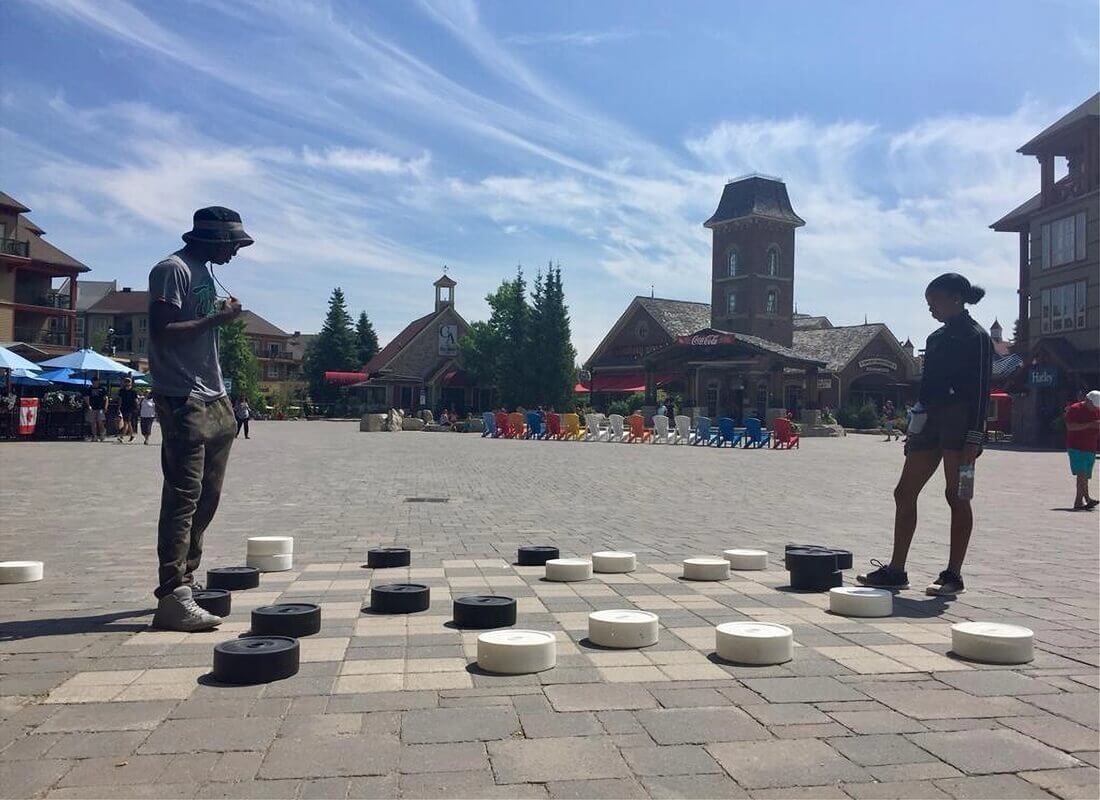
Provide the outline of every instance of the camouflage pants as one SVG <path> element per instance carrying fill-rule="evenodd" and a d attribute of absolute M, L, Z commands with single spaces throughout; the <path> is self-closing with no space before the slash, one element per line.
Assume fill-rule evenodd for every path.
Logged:
<path fill-rule="evenodd" d="M 190 584 L 201 560 L 203 535 L 218 507 L 229 454 L 236 430 L 234 414 L 228 398 L 223 397 L 208 403 L 198 399 L 155 395 L 154 400 L 162 434 L 161 462 L 164 479 L 158 528 L 159 584 L 154 594 L 159 598 L 183 584 Z"/>

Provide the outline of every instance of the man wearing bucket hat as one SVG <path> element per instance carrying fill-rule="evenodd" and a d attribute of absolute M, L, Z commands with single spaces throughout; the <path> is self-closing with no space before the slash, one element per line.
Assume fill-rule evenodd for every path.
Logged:
<path fill-rule="evenodd" d="M 1076 494 L 1073 511 L 1090 510 L 1096 507 L 1100 502 L 1090 496 L 1089 483 L 1092 477 L 1097 450 L 1100 445 L 1100 390 L 1087 392 L 1085 399 L 1067 406 L 1064 417 L 1066 432 L 1066 444 L 1071 470 L 1076 482 Z"/>
<path fill-rule="evenodd" d="M 227 462 L 236 429 L 234 414 L 224 387 L 218 356 L 218 328 L 241 314 L 241 304 L 234 298 L 217 299 L 212 264 L 227 264 L 240 248 L 254 243 L 244 230 L 239 213 L 216 205 L 195 211 L 192 230 L 182 235 L 185 246 L 157 264 L 150 273 L 150 365 L 157 416 L 162 432 L 162 469 L 164 478 L 158 527 L 159 580 L 155 593 L 159 604 L 152 623 L 154 627 L 180 631 L 210 630 L 223 620 L 199 607 L 192 597 L 193 576 L 201 561 L 203 535 L 218 506 Z"/>

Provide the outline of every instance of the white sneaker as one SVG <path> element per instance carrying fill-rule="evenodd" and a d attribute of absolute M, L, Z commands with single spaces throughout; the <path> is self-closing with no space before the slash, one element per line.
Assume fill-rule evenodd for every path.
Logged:
<path fill-rule="evenodd" d="M 161 629 L 185 632 L 192 632 L 212 629 L 223 622 L 222 618 L 209 613 L 196 604 L 192 596 L 192 587 L 185 585 L 176 588 L 172 593 L 161 598 L 152 622 L 153 627 Z"/>

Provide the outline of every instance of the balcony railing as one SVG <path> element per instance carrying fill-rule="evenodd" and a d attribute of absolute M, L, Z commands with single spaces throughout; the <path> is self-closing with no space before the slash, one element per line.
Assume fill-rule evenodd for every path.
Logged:
<path fill-rule="evenodd" d="M 13 340 L 30 344 L 42 344 L 65 347 L 69 346 L 69 334 L 68 330 L 52 331 L 35 327 L 22 327 L 16 326 L 13 331 Z"/>
<path fill-rule="evenodd" d="M 4 238 L 0 240 L 0 254 L 17 256 L 25 258 L 29 258 L 29 243 L 25 241 L 21 241 L 9 238 Z"/>

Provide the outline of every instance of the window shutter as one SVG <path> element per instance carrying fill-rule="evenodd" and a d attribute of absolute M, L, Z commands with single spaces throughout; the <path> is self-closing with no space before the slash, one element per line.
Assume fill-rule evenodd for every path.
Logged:
<path fill-rule="evenodd" d="M 1051 324 L 1050 289 L 1044 289 L 1041 293 L 1041 333 L 1050 333 Z"/>
<path fill-rule="evenodd" d="M 1041 230 L 1041 243 L 1042 251 L 1041 268 L 1045 270 L 1049 268 L 1050 264 L 1051 246 L 1051 225 L 1048 223 L 1042 225 Z"/>
<path fill-rule="evenodd" d="M 1085 212 L 1080 212 L 1075 215 L 1075 260 L 1083 260 L 1086 256 L 1086 216 Z"/>
<path fill-rule="evenodd" d="M 1076 327 L 1081 328 L 1086 327 L 1086 305 L 1087 285 L 1087 281 L 1078 281 L 1076 284 Z"/>

